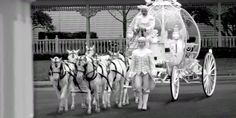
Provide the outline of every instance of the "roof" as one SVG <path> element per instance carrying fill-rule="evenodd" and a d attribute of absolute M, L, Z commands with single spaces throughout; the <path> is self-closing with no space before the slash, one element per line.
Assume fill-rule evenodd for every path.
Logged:
<path fill-rule="evenodd" d="M 93 6 L 117 6 L 130 5 L 128 6 L 143 4 L 145 3 L 144 0 L 37 0 L 31 4 L 34 6 L 57 6 L 55 7 L 62 6 L 86 6 L 84 5 L 89 4 Z M 236 4 L 236 0 L 179 0 L 177 1 L 184 5 L 187 4 L 216 4 L 218 1 L 223 3 L 224 4 Z"/>

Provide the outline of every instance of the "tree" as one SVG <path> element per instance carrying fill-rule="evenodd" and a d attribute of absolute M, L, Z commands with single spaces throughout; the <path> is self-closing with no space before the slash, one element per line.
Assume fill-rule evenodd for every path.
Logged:
<path fill-rule="evenodd" d="M 195 22 L 199 23 L 203 23 L 210 26 L 214 26 L 212 22 L 211 21 L 214 17 L 213 13 L 207 8 L 205 7 L 200 8 L 202 7 L 197 8 L 189 7 L 184 10 L 188 11 L 188 14 L 189 12 L 191 16 L 192 15 L 195 21 Z"/>
<path fill-rule="evenodd" d="M 223 30 L 225 34 L 225 35 L 232 36 L 236 36 L 236 7 L 231 7 L 233 8 L 229 8 L 226 12 L 221 15 L 222 22 L 221 22 L 223 26 Z"/>
<path fill-rule="evenodd" d="M 121 15 L 122 19 L 120 19 L 118 15 L 116 15 L 109 10 L 108 11 L 114 18 L 123 24 L 123 38 L 126 38 L 127 26 L 127 22 L 133 18 L 133 16 L 129 18 L 128 19 L 128 14 L 131 8 L 132 7 L 128 7 L 128 9 L 126 6 L 122 6 L 122 10 L 117 9 L 116 12 L 117 12 Z"/>
<path fill-rule="evenodd" d="M 43 26 L 48 31 L 54 31 L 54 26 L 52 24 L 52 19 L 48 14 L 43 12 L 44 11 L 34 11 L 32 14 L 31 19 L 32 17 L 32 21 L 33 27 L 35 27 L 39 25 Z"/>

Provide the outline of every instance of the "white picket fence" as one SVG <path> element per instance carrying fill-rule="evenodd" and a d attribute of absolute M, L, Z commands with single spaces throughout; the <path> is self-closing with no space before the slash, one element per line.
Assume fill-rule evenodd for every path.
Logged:
<path fill-rule="evenodd" d="M 221 45 L 218 39 L 218 36 L 212 36 L 210 37 L 202 37 L 201 44 L 202 47 L 205 48 L 213 48 L 211 47 L 216 48 L 220 47 L 227 48 L 236 48 L 236 36 L 222 36 L 221 39 Z"/>
<path fill-rule="evenodd" d="M 33 43 L 33 53 L 36 54 L 63 54 L 67 53 L 67 50 L 80 49 L 80 53 L 85 53 L 86 39 L 44 39 L 42 40 L 34 40 Z M 108 50 L 113 51 L 117 51 L 119 50 L 124 51 L 125 47 L 125 39 L 90 39 L 89 42 L 90 45 L 95 45 L 95 49 L 98 54 L 102 54 L 107 53 Z"/>
<path fill-rule="evenodd" d="M 72 49 L 80 49 L 80 52 L 83 53 L 85 52 L 86 39 L 45 39 L 41 40 L 34 40 L 33 43 L 33 54 L 63 54 L 67 53 L 67 49 L 71 50 Z M 116 51 L 120 50 L 121 51 L 125 51 L 126 45 L 125 39 L 90 39 L 89 42 L 90 45 L 95 45 L 96 51 L 97 53 L 102 54 L 107 53 L 108 50 L 112 51 Z M 236 48 L 236 36 L 223 36 L 221 39 L 221 46 L 220 45 L 217 36 L 212 36 L 210 37 L 202 37 L 201 43 L 201 47 L 204 48 L 216 48 L 220 47 L 232 48 Z"/>

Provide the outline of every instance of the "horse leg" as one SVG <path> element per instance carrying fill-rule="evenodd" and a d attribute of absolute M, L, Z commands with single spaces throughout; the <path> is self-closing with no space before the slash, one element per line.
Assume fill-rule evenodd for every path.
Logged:
<path fill-rule="evenodd" d="M 120 91 L 119 98 L 119 102 L 118 107 L 121 108 L 122 106 L 122 102 L 123 98 L 122 100 L 124 93 L 124 89 L 123 88 L 124 82 L 122 77 L 119 83 L 119 89 L 120 87 L 119 91 L 120 89 L 119 93 Z"/>
<path fill-rule="evenodd" d="M 68 97 L 66 97 L 65 100 L 65 111 L 68 111 Z"/>
<path fill-rule="evenodd" d="M 88 106 L 87 113 L 90 114 L 91 114 L 91 103 L 92 101 L 91 92 L 92 91 L 88 90 L 87 97 L 87 102 Z"/>
<path fill-rule="evenodd" d="M 115 87 L 113 88 L 115 88 L 114 92 L 115 98 L 115 102 L 117 106 L 119 103 L 119 88 L 120 90 L 119 82 L 115 82 Z"/>
<path fill-rule="evenodd" d="M 75 108 L 75 98 L 76 94 L 73 92 L 71 92 L 71 96 L 72 100 L 71 105 L 71 110 L 74 110 Z M 70 87 L 71 91 L 75 91 L 75 87 L 73 83 L 73 81 L 71 81 L 71 86 Z"/>
<path fill-rule="evenodd" d="M 54 84 L 53 87 L 55 89 L 58 101 L 58 105 L 60 109 L 61 106 L 60 93 L 61 93 Z M 62 107 L 62 109 L 63 109 L 63 108 Z"/>
<path fill-rule="evenodd" d="M 103 87 L 102 94 L 102 103 L 104 108 L 106 109 L 107 107 L 107 90 L 104 88 Z"/>
<path fill-rule="evenodd" d="M 123 97 L 123 105 L 124 105 L 128 104 L 127 100 L 128 102 L 128 89 L 129 88 L 125 87 L 122 89 L 124 90 Z M 127 80 L 125 83 L 126 87 L 127 86 L 129 85 Z"/>
<path fill-rule="evenodd" d="M 57 112 L 62 112 L 65 107 L 65 92 L 64 88 L 65 88 L 64 86 L 61 90 L 60 101 L 59 111 Z"/>
<path fill-rule="evenodd" d="M 126 105 L 130 104 L 129 103 L 129 96 L 127 91 L 126 100 Z"/>
<path fill-rule="evenodd" d="M 134 89 L 133 91 L 135 92 L 133 93 L 135 98 L 135 103 L 138 103 L 139 101 L 138 91 Z"/>
<path fill-rule="evenodd" d="M 113 85 L 114 74 L 113 73 L 115 72 L 110 72 L 108 75 L 108 80 L 110 84 L 110 87 L 108 87 L 107 92 L 107 105 L 109 109 L 111 106 L 111 97 L 112 89 L 110 89 L 114 86 Z"/>
<path fill-rule="evenodd" d="M 99 102 L 100 92 L 98 91 L 96 91 L 94 96 L 95 96 L 96 103 L 95 106 L 96 106 L 95 110 L 96 112 L 100 112 L 100 100 Z"/>
<path fill-rule="evenodd" d="M 64 85 L 63 90 L 62 99 L 63 99 L 65 111 L 68 111 L 68 100 L 69 94 L 69 90 L 66 85 L 65 87 Z"/>
<path fill-rule="evenodd" d="M 86 99 L 87 99 L 85 94 L 83 92 L 81 95 L 82 100 L 81 107 L 83 109 L 87 108 L 86 107 Z"/>

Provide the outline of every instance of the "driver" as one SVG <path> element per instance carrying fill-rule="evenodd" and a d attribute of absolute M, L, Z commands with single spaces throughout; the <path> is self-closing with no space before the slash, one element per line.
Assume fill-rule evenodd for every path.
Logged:
<path fill-rule="evenodd" d="M 151 34 L 152 30 L 154 30 L 155 24 L 155 18 L 151 15 L 148 13 L 148 6 L 144 5 L 141 5 L 137 7 L 141 10 L 141 15 L 137 16 L 134 27 L 134 33 L 139 34 L 140 38 L 141 36 L 146 38 L 147 36 Z"/>

